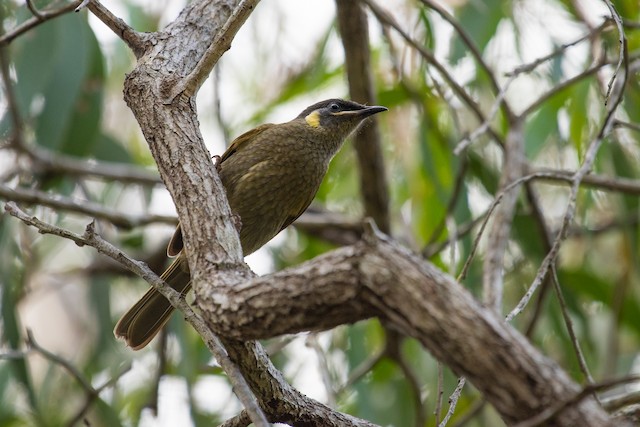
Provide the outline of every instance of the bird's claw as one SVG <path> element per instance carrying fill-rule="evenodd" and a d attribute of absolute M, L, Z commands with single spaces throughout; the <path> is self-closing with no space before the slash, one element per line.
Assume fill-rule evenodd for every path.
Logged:
<path fill-rule="evenodd" d="M 217 172 L 220 173 L 221 171 L 221 156 L 217 155 L 213 155 L 212 158 L 214 162 L 214 167 L 215 167 Z"/>

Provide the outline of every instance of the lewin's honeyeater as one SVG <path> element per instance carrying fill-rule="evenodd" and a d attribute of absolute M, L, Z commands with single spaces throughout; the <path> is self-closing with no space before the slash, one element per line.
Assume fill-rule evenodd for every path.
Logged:
<path fill-rule="evenodd" d="M 329 99 L 312 105 L 304 110 L 293 120 L 280 124 L 265 124 L 247 132 L 235 139 L 220 159 L 219 172 L 232 211 L 240 217 L 240 240 L 245 257 L 257 250 L 290 224 L 304 212 L 313 199 L 326 173 L 330 161 L 342 145 L 346 137 L 351 133 L 368 117 L 388 109 L 380 106 L 366 106 L 350 101 L 338 99 Z M 147 345 L 166 323 L 174 307 L 158 292 L 152 288 L 119 320 L 114 331 L 116 336 L 124 339 L 131 348 L 138 350 Z M 190 275 L 183 246 L 181 229 L 178 225 L 167 251 L 168 256 L 178 256 L 160 277 L 184 296 L 190 288 Z"/>

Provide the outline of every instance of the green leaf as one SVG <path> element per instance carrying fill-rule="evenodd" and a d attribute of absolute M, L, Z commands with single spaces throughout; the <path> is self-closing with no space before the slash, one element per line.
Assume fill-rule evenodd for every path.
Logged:
<path fill-rule="evenodd" d="M 479 49 L 481 53 L 495 34 L 500 21 L 505 15 L 506 3 L 501 0 L 471 0 L 464 3 L 462 7 L 456 9 L 455 14 L 458 18 L 459 22 Z M 467 47 L 459 37 L 454 37 L 451 55 L 451 61 L 455 63 L 465 56 L 468 51 Z"/>
<path fill-rule="evenodd" d="M 518 211 L 513 219 L 513 230 L 514 236 L 524 252 L 528 261 L 534 264 L 540 263 L 546 254 L 543 244 L 542 236 L 539 228 L 533 216 L 529 213 L 523 214 L 522 212 Z"/>
<path fill-rule="evenodd" d="M 494 170 L 489 168 L 483 159 L 476 153 L 470 150 L 467 151 L 469 166 L 469 170 L 473 177 L 477 178 L 487 193 L 492 194 L 496 194 L 498 190 L 499 174 Z"/>
<path fill-rule="evenodd" d="M 94 150 L 92 152 L 92 156 L 98 160 L 121 163 L 134 163 L 134 160 L 130 154 L 122 144 L 107 134 L 101 133 L 97 138 Z"/>
<path fill-rule="evenodd" d="M 567 109 L 569 114 L 570 124 L 569 140 L 574 146 L 579 154 L 584 150 L 588 141 L 590 136 L 589 131 L 589 119 L 588 110 L 591 106 L 588 98 L 591 82 L 588 80 L 584 80 L 571 86 L 568 96 L 570 101 Z"/>
<path fill-rule="evenodd" d="M 16 91 L 21 113 L 29 122 L 33 122 L 37 142 L 43 146 L 69 154 L 84 155 L 91 152 L 98 134 L 98 127 L 102 109 L 102 86 L 104 75 L 103 57 L 96 39 L 85 18 L 80 15 L 74 14 L 62 16 L 41 25 L 16 41 L 12 51 L 18 81 Z"/>
<path fill-rule="evenodd" d="M 568 93 L 564 93 L 563 96 L 558 95 L 542 105 L 540 109 L 535 114 L 532 119 L 527 120 L 525 127 L 525 154 L 528 159 L 533 159 L 540 154 L 550 138 L 558 135 L 558 111 L 567 99 Z"/>
<path fill-rule="evenodd" d="M 94 412 L 96 417 L 99 421 L 99 423 L 91 423 L 92 426 L 96 424 L 104 426 L 108 426 L 119 427 L 123 425 L 120 419 L 118 411 L 113 407 L 102 399 L 100 397 L 94 401 L 93 406 Z"/>
<path fill-rule="evenodd" d="M 414 226 L 423 242 L 429 240 L 436 227 L 442 220 L 452 192 L 455 178 L 454 172 L 457 168 L 458 159 L 453 156 L 451 148 L 451 139 L 448 127 L 442 124 L 443 120 L 443 112 L 442 105 L 438 102 L 426 102 L 420 125 L 418 138 L 419 158 L 419 165 L 418 178 L 413 184 L 411 199 L 421 202 L 414 204 Z"/>

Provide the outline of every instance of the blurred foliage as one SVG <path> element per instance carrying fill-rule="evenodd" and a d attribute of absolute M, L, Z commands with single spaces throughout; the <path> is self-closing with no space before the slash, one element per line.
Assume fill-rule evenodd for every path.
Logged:
<path fill-rule="evenodd" d="M 212 425 L 236 413 L 239 407 L 226 380 L 197 335 L 178 315 L 170 322 L 159 395 L 157 389 L 159 359 L 154 348 L 133 355 L 111 337 L 114 320 L 146 288 L 143 282 L 100 267 L 104 261 L 87 248 L 81 249 L 52 237 L 42 237 L 3 214 L 0 218 L 1 353 L 25 351 L 25 327 L 31 327 L 38 342 L 72 364 L 95 390 L 113 379 L 82 415 L 92 426 L 143 425 L 153 417 L 149 404 L 157 403 L 159 417 L 169 417 L 175 406 L 183 405 L 193 425 Z M 418 252 L 457 236 L 454 250 L 444 244 L 429 259 L 455 276 L 470 253 L 478 227 L 466 227 L 482 216 L 498 192 L 502 163 L 502 146 L 485 133 L 460 157 L 452 152 L 457 143 L 481 125 L 468 105 L 451 91 L 449 83 L 391 29 L 383 29 L 370 15 L 375 83 L 379 103 L 391 109 L 378 119 L 382 129 L 395 237 Z M 89 25 L 86 11 L 51 20 L 15 39 L 9 46 L 10 73 L 22 123 L 24 142 L 78 158 L 143 166 L 151 162 L 145 143 L 121 98 L 123 74 L 134 66 L 134 59 L 122 42 L 104 35 L 102 24 Z M 244 29 L 245 46 L 239 40 L 222 60 L 213 90 L 207 85 L 198 99 L 203 127 L 213 129 L 207 143 L 219 143 L 222 128 L 236 135 L 257 124 L 329 96 L 346 96 L 341 48 L 334 21 L 299 16 L 292 22 L 280 0 L 265 0 Z M 640 340 L 639 209 L 637 196 L 585 187 L 579 194 L 577 216 L 558 263 L 560 284 L 589 366 L 596 379 L 637 372 Z M 473 41 L 500 84 L 506 81 L 504 74 L 588 33 L 608 13 L 602 2 L 564 0 L 473 0 L 453 2 L 452 14 Z M 385 349 L 385 330 L 375 319 L 319 335 L 339 409 L 382 425 L 415 426 L 414 395 L 399 364 L 385 356 L 350 387 L 341 389 L 352 372 Z M 574 170 L 597 133 L 606 112 L 604 93 L 613 69 L 610 65 L 557 91 L 524 118 L 525 155 L 530 166 Z M 90 394 L 65 368 L 31 352 L 26 356 L 0 360 L 0 426 L 66 425 L 82 408 Z M 70 176 L 30 173 L 8 151 L 13 122 L 5 101 L 0 103 L 0 169 L 0 177 L 10 183 L 91 200 L 119 210 L 144 213 L 170 203 L 162 189 Z M 435 13 L 418 2 L 396 0 L 389 9 L 420 44 L 435 52 L 438 59 L 488 116 L 496 97 L 486 73 L 478 66 L 461 37 Z M 505 95 L 517 114 L 543 94 L 592 66 L 601 55 L 616 63 L 618 34 L 612 24 L 589 40 L 563 51 L 531 72 L 520 76 Z M 505 265 L 505 313 L 514 307 L 533 279 L 547 248 L 529 200 L 522 196 L 517 205 Z M 540 303 L 534 326 L 528 329 L 534 345 L 563 365 L 577 382 L 584 383 L 555 295 L 549 289 L 539 301 L 534 300 L 513 325 L 525 332 Z M 335 159 L 315 202 L 356 220 L 362 215 L 354 153 L 349 145 Z M 637 180 L 640 172 L 639 132 L 620 127 L 608 136 L 597 157 L 594 173 Z M 319 363 L 300 337 L 273 355 L 274 364 L 302 391 L 321 398 L 328 393 L 318 378 Z M 616 0 L 614 5 L 625 19 L 630 57 L 636 61 L 617 118 L 640 124 L 640 81 L 636 70 L 640 43 L 640 5 L 637 0 Z M 331 250 L 331 244 L 290 229 L 264 253 L 278 270 Z M 400 352 L 421 383 L 428 425 L 433 427 L 438 375 L 436 361 L 413 340 L 405 340 Z M 163 246 L 168 227 L 121 230 L 101 221 L 101 233 L 139 259 Z M 122 18 L 140 31 L 154 31 L 170 21 L 168 1 L 154 7 L 128 0 L 118 2 Z M 541 181 L 533 183 L 547 227 L 554 233 L 566 205 L 567 189 Z M 79 231 L 90 219 L 41 207 L 28 207 L 42 219 Z M 24 4 L 11 1 L 0 4 L 5 33 L 32 16 Z M 480 298 L 483 244 L 463 284 Z M 467 385 L 450 425 L 454 425 L 482 396 Z M 485 407 L 466 426 L 502 425 L 494 410 Z M 490 123 L 501 141 L 510 127 L 503 110 Z M 457 384 L 457 376 L 445 369 L 444 402 Z M 253 58 L 271 58 L 267 65 L 243 55 L 248 37 Z M 333 1 L 306 6 L 332 9 Z M 43 0 L 35 4 L 41 8 L 58 6 Z M 247 75 L 251 71 L 252 81 L 234 81 Z M 286 27 L 302 19 L 303 27 Z M 117 377 L 130 362 L 133 369 Z M 219 107 L 221 115 L 207 114 Z M 279 339 L 264 344 L 276 347 Z M 180 402 L 169 404 L 167 395 Z"/>

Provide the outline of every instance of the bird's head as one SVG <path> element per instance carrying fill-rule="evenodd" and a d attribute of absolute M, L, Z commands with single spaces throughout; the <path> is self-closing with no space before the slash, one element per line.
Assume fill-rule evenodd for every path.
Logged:
<path fill-rule="evenodd" d="M 351 133 L 368 117 L 381 112 L 387 111 L 387 107 L 377 106 L 367 106 L 351 101 L 339 99 L 329 99 L 312 105 L 305 109 L 297 118 L 304 120 L 309 127 L 340 143 Z"/>

